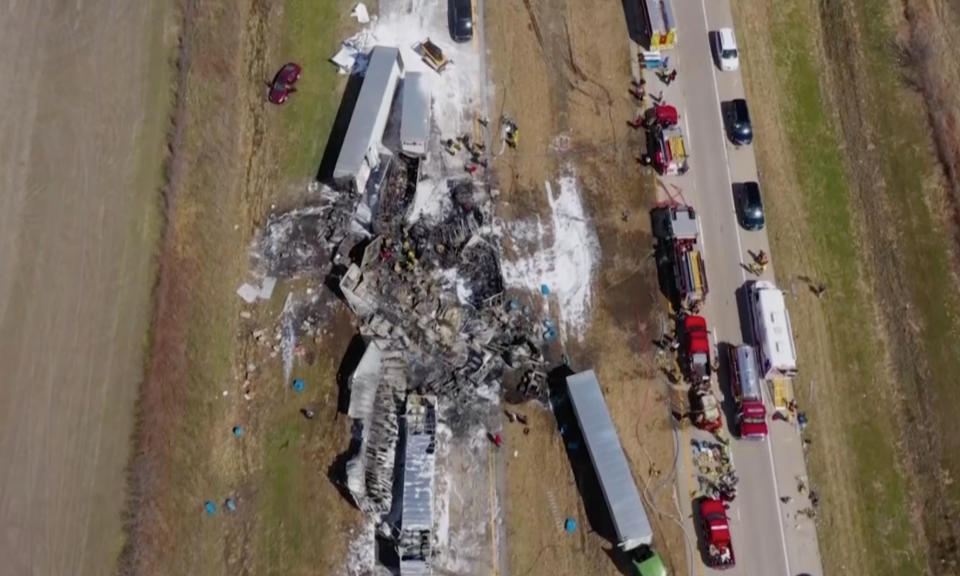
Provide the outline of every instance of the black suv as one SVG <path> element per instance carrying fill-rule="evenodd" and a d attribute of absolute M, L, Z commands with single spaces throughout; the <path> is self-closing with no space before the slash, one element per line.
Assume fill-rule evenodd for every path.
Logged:
<path fill-rule="evenodd" d="M 472 4 L 471 0 L 449 0 L 448 8 L 450 29 L 453 40 L 460 42 L 466 42 L 472 39 L 473 33 L 472 10 Z"/>
<path fill-rule="evenodd" d="M 733 183 L 733 191 L 736 204 L 738 208 L 738 214 L 741 226 L 745 229 L 752 231 L 761 230 L 764 226 L 765 222 L 764 209 L 760 193 L 759 185 L 755 182 Z"/>
<path fill-rule="evenodd" d="M 753 136 L 751 121 L 746 101 L 743 99 L 736 99 L 727 103 L 724 107 L 726 110 L 725 114 L 727 125 L 728 136 L 733 143 L 738 146 L 751 144 Z"/>

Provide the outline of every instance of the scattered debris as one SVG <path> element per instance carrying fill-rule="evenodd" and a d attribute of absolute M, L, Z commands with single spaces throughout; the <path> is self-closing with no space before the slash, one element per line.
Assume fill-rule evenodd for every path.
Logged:
<path fill-rule="evenodd" d="M 693 461 L 697 474 L 699 493 L 710 499 L 717 499 L 731 503 L 736 497 L 739 478 L 736 474 L 729 445 L 723 442 L 700 441 L 693 439 L 691 443 L 693 451 Z"/>
<path fill-rule="evenodd" d="M 366 6 L 363 2 L 359 2 L 354 8 L 351 13 L 351 17 L 355 18 L 360 24 L 368 24 L 371 19 L 368 10 Z"/>
<path fill-rule="evenodd" d="M 330 59 L 332 63 L 336 65 L 339 73 L 343 75 L 356 74 L 361 74 L 365 71 L 368 60 L 368 53 L 370 48 L 376 43 L 376 39 L 369 30 L 364 29 L 342 42 L 340 48 L 336 54 Z"/>
<path fill-rule="evenodd" d="M 262 279 L 259 287 L 248 283 L 244 283 L 237 289 L 236 293 L 248 304 L 254 303 L 257 299 L 264 300 L 269 300 L 272 296 L 273 291 L 276 285 L 277 279 L 271 276 L 267 276 Z M 248 319 L 251 313 L 245 311 Z M 242 318 L 245 312 L 241 312 Z"/>
<path fill-rule="evenodd" d="M 449 66 L 451 54 L 428 39 L 418 45 L 419 55 L 411 55 L 411 47 L 426 36 L 420 14 L 384 14 L 374 27 L 345 41 L 333 60 L 344 73 L 361 73 L 369 48 L 376 43 L 398 46 L 407 72 L 431 69 L 445 72 L 435 78 L 433 133 L 450 134 L 450 147 L 458 156 L 452 163 L 432 137 L 431 153 L 421 159 L 395 154 L 381 162 L 363 190 L 337 189 L 316 182 L 307 206 L 270 216 L 252 252 L 255 270 L 265 278 L 320 280 L 354 312 L 357 329 L 366 346 L 357 366 L 346 382 L 350 394 L 347 412 L 354 426 L 343 483 L 369 522 L 350 552 L 349 573 L 368 573 L 373 567 L 374 533 L 393 542 L 408 569 L 421 562 L 428 572 L 434 547 L 448 542 L 449 511 L 443 503 L 450 478 L 437 477 L 434 497 L 434 459 L 443 438 L 469 439 L 474 454 L 490 449 L 484 443 L 486 420 L 499 399 L 502 382 L 520 383 L 525 398 L 546 399 L 544 344 L 564 331 L 541 320 L 529 306 L 506 300 L 499 231 L 493 220 L 493 193 L 470 176 L 483 174 L 487 155 L 481 135 L 489 121 L 481 117 L 474 100 L 479 91 L 470 62 Z M 277 327 L 253 331 L 254 339 L 271 357 L 282 353 L 288 382 L 295 358 L 311 354 L 309 343 L 319 338 L 328 300 L 290 291 Z M 535 281 L 534 287 L 548 283 L 563 307 L 577 288 L 558 275 Z M 571 182 L 562 181 L 554 212 L 566 211 Z M 583 272 L 577 253 L 552 253 L 559 262 L 574 261 L 573 275 Z M 561 316 L 566 326 L 578 321 L 575 306 Z M 558 238 L 567 229 L 556 225 L 557 245 L 566 250 L 574 245 Z M 252 398 L 251 369 L 245 376 L 244 398 Z M 575 210 L 568 216 L 583 224 L 583 210 L 578 196 L 579 216 Z M 366 6 L 358 4 L 353 14 L 362 22 Z M 313 410 L 304 406 L 300 412 L 307 420 L 315 417 Z M 468 52 L 454 45 L 449 51 L 459 58 Z M 586 284 L 588 306 L 590 273 L 576 281 Z M 292 380 L 292 389 L 303 392 L 303 380 Z M 489 441 L 502 446 L 502 434 L 494 433 Z M 515 415 L 527 434 L 527 416 Z M 595 258 L 592 253 L 585 263 L 591 272 Z M 437 405 L 444 405 L 441 426 Z"/>
<path fill-rule="evenodd" d="M 253 303 L 256 301 L 259 294 L 259 288 L 248 283 L 244 283 L 237 289 L 236 293 L 248 304 Z"/>
<path fill-rule="evenodd" d="M 414 46 L 414 50 L 422 59 L 425 64 L 438 73 L 441 73 L 447 65 L 451 62 L 439 46 L 432 42 L 429 37 Z"/>

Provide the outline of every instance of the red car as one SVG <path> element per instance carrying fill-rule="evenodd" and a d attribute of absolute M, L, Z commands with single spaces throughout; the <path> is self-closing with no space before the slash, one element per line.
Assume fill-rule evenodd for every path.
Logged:
<path fill-rule="evenodd" d="M 299 78 L 302 69 L 299 64 L 291 62 L 286 64 L 278 71 L 270 85 L 269 102 L 276 104 L 283 104 L 295 90 L 294 85 Z"/>

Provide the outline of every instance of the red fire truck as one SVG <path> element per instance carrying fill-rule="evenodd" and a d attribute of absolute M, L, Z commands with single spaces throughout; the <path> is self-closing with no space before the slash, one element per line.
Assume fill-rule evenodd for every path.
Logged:
<path fill-rule="evenodd" d="M 762 388 L 762 383 L 759 377 L 756 359 L 756 353 L 753 347 L 748 345 L 743 345 L 735 348 L 731 348 L 729 361 L 731 378 L 730 382 L 737 409 L 736 429 L 739 436 L 744 439 L 761 440 L 767 438 L 768 430 L 766 420 L 766 409 L 763 401 Z"/>

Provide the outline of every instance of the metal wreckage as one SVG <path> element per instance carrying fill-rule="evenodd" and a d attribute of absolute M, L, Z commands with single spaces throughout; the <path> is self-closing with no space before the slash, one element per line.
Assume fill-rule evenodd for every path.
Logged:
<path fill-rule="evenodd" d="M 355 314 L 366 347 L 350 383 L 349 417 L 354 421 L 355 438 L 343 481 L 360 509 L 377 520 L 380 536 L 390 538 L 397 547 L 403 574 L 429 573 L 433 504 L 433 473 L 438 405 L 442 405 L 444 420 L 454 434 L 464 434 L 482 418 L 490 404 L 478 390 L 496 388 L 507 377 L 519 383 L 522 396 L 546 400 L 545 363 L 541 350 L 554 333 L 551 325 L 538 319 L 528 305 L 505 298 L 498 239 L 494 232 L 491 193 L 469 178 L 447 181 L 446 189 L 433 192 L 449 194 L 449 207 L 437 222 L 423 218 L 411 223 L 408 216 L 419 182 L 419 161 L 393 156 L 373 178 L 372 194 L 320 186 L 318 203 L 269 218 L 257 251 L 261 269 L 274 277 L 320 276 Z"/>

